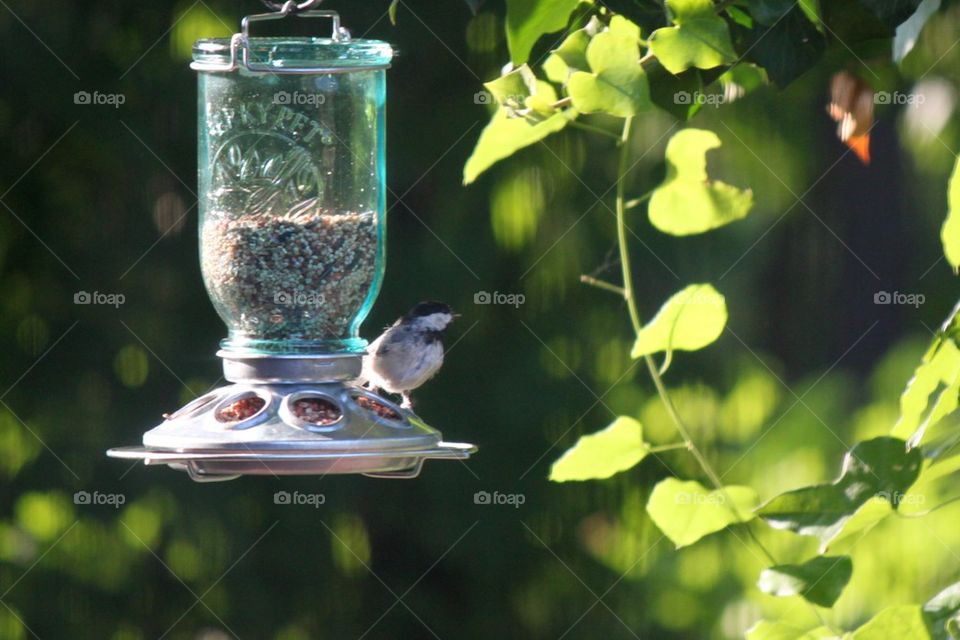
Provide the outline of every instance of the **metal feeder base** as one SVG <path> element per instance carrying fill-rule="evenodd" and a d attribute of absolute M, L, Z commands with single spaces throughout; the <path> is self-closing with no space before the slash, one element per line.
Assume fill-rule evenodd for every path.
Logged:
<path fill-rule="evenodd" d="M 272 384 L 242 383 L 222 387 L 194 400 L 167 418 L 162 424 L 144 434 L 142 447 L 122 447 L 108 450 L 108 457 L 143 460 L 146 465 L 164 464 L 187 473 L 196 481 L 230 480 L 243 475 L 297 475 L 362 474 L 374 477 L 407 478 L 417 477 L 426 459 L 466 459 L 477 450 L 474 445 L 444 442 L 440 433 L 423 422 L 418 416 L 387 399 L 351 383 L 339 381 L 311 383 L 302 380 Z M 322 416 L 306 414 L 302 407 L 325 409 Z"/>

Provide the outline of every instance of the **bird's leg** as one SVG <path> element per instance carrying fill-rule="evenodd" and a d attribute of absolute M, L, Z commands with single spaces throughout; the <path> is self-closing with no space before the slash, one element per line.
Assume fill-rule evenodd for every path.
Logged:
<path fill-rule="evenodd" d="M 404 409 L 411 410 L 411 412 L 413 408 L 411 396 L 406 392 L 401 392 L 402 402 L 400 406 Z"/>

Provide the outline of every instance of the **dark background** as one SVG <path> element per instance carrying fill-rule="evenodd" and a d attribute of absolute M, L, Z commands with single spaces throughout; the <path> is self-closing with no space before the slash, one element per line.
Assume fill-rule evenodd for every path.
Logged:
<path fill-rule="evenodd" d="M 469 463 L 430 462 L 416 481 L 384 481 L 360 477 L 250 478 L 203 486 L 167 469 L 134 467 L 105 457 L 107 447 L 133 444 L 166 413 L 216 384 L 221 370 L 214 353 L 225 330 L 202 290 L 196 240 L 196 93 L 188 46 L 198 37 L 231 33 L 257 2 L 2 2 L 0 9 L 0 599 L 0 638 L 414 638 L 565 637 L 734 638 L 762 615 L 812 623 L 805 607 L 759 594 L 753 584 L 764 563 L 734 535 L 720 534 L 677 553 L 642 512 L 649 487 L 670 473 L 697 478 L 697 468 L 681 453 L 666 454 L 603 483 L 549 484 L 548 466 L 582 434 L 602 428 L 617 414 L 638 415 L 655 443 L 675 440 L 650 384 L 629 359 L 630 326 L 621 301 L 577 282 L 583 272 L 617 281 L 612 206 L 615 159 L 610 141 L 570 129 L 502 164 L 468 188 L 461 185 L 461 169 L 489 114 L 473 97 L 506 60 L 501 3 L 488 2 L 475 17 L 463 2 L 404 2 L 392 27 L 383 2 L 329 2 L 355 34 L 390 40 L 401 52 L 388 76 L 388 272 L 364 334 L 368 338 L 422 298 L 446 300 L 461 313 L 442 374 L 418 393 L 418 412 L 453 440 L 477 443 L 481 450 Z M 845 151 L 824 109 L 831 66 L 824 63 L 781 92 L 768 87 L 721 109 L 706 108 L 688 125 L 715 130 L 725 145 L 711 155 L 711 172 L 736 185 L 753 187 L 757 206 L 748 220 L 696 238 L 667 238 L 649 226 L 641 209 L 631 213 L 632 244 L 641 312 L 649 318 L 665 298 L 689 282 L 711 281 L 728 297 L 731 330 L 706 352 L 678 355 L 668 377 L 682 412 L 726 479 L 759 487 L 762 496 L 835 476 L 843 450 L 857 439 L 887 432 L 896 419 L 897 398 L 933 329 L 950 310 L 958 289 L 938 246 L 948 175 L 959 143 L 952 97 L 946 126 L 927 137 L 908 123 L 909 106 L 880 109 L 869 167 Z M 857 573 L 831 619 L 852 626 L 887 604 L 921 601 L 956 579 L 960 538 L 949 509 L 923 522 L 885 524 L 855 549 Z M 952 9 L 928 29 L 897 80 L 907 92 L 916 80 L 937 80 L 955 92 L 960 49 L 952 49 L 960 16 Z M 628 193 L 641 194 L 662 179 L 662 149 L 676 121 L 660 112 L 639 118 Z M 277 490 L 324 494 L 322 507 L 274 505 Z M 121 307 L 73 305 L 77 291 L 123 293 Z M 924 294 L 920 307 L 874 305 L 878 290 Z M 124 495 L 123 508 L 73 504 L 80 490 Z M 474 305 L 477 291 L 525 294 L 521 307 Z M 72 95 L 79 90 L 123 94 L 124 105 L 76 105 Z M 521 508 L 473 504 L 479 490 L 523 495 Z M 786 556 L 811 549 L 805 540 L 771 532 L 767 543 Z"/>

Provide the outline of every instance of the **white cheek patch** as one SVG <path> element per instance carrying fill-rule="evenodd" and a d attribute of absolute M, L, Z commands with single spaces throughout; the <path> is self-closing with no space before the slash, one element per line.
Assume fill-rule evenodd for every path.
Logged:
<path fill-rule="evenodd" d="M 449 313 L 434 313 L 420 319 L 420 324 L 424 327 L 430 330 L 439 331 L 443 330 L 452 322 L 453 318 Z"/>

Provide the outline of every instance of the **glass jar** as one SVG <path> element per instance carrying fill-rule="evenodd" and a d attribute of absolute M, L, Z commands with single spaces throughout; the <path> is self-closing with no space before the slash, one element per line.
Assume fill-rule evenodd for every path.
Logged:
<path fill-rule="evenodd" d="M 230 39 L 205 39 L 194 44 L 192 67 L 198 71 L 200 255 L 204 283 L 215 309 L 228 327 L 228 337 L 220 344 L 228 355 L 360 353 L 367 344 L 357 334 L 380 288 L 385 264 L 385 73 L 394 52 L 388 43 L 370 40 L 350 40 L 332 12 L 321 12 L 335 21 L 332 38 L 248 37 L 246 30 Z"/>

